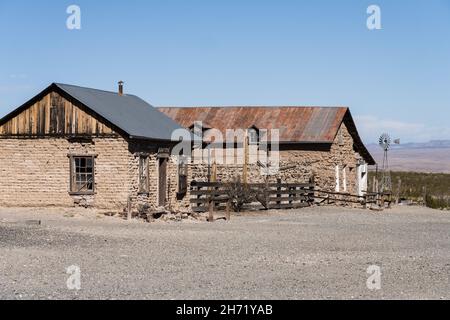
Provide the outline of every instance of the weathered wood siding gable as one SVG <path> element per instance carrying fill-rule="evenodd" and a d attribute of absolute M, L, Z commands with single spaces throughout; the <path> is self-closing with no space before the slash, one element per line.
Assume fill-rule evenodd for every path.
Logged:
<path fill-rule="evenodd" d="M 2 125 L 0 125 L 0 136 L 97 136 L 112 136 L 117 135 L 112 128 L 93 116 L 84 111 L 84 108 L 76 102 L 69 101 L 56 92 L 50 92 L 42 98 Z"/>

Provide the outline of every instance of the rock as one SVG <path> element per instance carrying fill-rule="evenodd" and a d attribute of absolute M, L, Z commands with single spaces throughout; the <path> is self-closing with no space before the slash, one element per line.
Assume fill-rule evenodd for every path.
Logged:
<path fill-rule="evenodd" d="M 41 225 L 41 220 L 29 220 L 25 221 L 25 224 L 28 225 Z"/>
<path fill-rule="evenodd" d="M 155 209 L 155 212 L 166 213 L 167 212 L 165 208 L 163 207 L 159 207 Z"/>
<path fill-rule="evenodd" d="M 166 215 L 171 212 L 165 211 L 167 210 L 163 207 L 159 207 L 149 213 L 153 218 L 158 219 L 162 218 L 162 216 Z"/>
<path fill-rule="evenodd" d="M 197 219 L 199 218 L 199 214 L 195 212 L 194 211 L 191 215 L 192 218 Z"/>

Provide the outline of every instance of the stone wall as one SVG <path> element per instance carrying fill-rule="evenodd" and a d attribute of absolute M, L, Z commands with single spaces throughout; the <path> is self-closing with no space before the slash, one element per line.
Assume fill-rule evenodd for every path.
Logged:
<path fill-rule="evenodd" d="M 140 206 L 147 205 L 151 210 L 158 209 L 159 181 L 159 160 L 157 155 L 159 146 L 150 143 L 134 142 L 130 142 L 130 163 L 129 168 L 130 178 L 130 193 L 133 210 L 138 210 Z M 165 208 L 168 210 L 185 212 L 190 210 L 189 196 L 187 196 L 177 199 L 178 185 L 178 166 L 176 157 L 171 156 L 168 160 L 167 173 L 166 204 Z M 139 156 L 142 154 L 148 155 L 149 161 L 149 166 L 148 170 L 149 176 L 149 189 L 147 193 L 140 193 L 139 186 Z"/>
<path fill-rule="evenodd" d="M 152 210 L 158 207 L 158 160 L 157 156 L 158 146 L 150 142 L 141 143 L 137 142 L 130 142 L 121 137 L 116 138 L 94 138 L 90 141 L 80 142 L 74 142 L 64 138 L 22 138 L 0 139 L 0 206 L 7 207 L 44 207 L 48 206 L 63 207 L 69 207 L 78 206 L 112 210 L 119 212 L 126 208 L 130 198 L 133 211 L 146 204 Z M 91 195 L 70 195 L 70 160 L 69 155 L 86 155 L 95 156 L 95 193 Z M 178 168 L 176 159 L 172 157 L 169 161 L 167 171 L 166 209 L 180 211 L 189 211 L 189 197 L 177 199 L 178 183 Z M 148 155 L 149 193 L 140 193 L 139 186 L 139 157 L 142 153 Z"/>
<path fill-rule="evenodd" d="M 334 143 L 325 147 L 317 145 L 295 147 L 295 145 L 291 145 L 287 147 L 281 146 L 279 152 L 280 166 L 281 170 L 276 174 L 270 176 L 270 181 L 275 183 L 277 179 L 287 182 L 307 183 L 313 178 L 318 187 L 327 191 L 335 191 L 336 185 L 336 166 L 339 166 L 340 193 L 346 191 L 353 194 L 357 194 L 357 160 L 361 158 L 359 154 L 354 150 L 353 143 L 353 139 L 344 123 L 342 125 Z M 243 173 L 243 165 L 235 165 L 217 164 L 217 180 L 225 182 L 231 181 L 238 176 L 242 177 Z M 249 164 L 247 168 L 248 182 L 263 182 L 265 178 L 264 172 L 257 164 Z M 191 178 L 197 181 L 207 181 L 208 169 L 207 165 L 203 164 L 193 164 L 191 167 Z M 347 187 L 344 191 L 344 171 L 345 169 L 346 183 Z"/>
<path fill-rule="evenodd" d="M 0 139 L 0 206 L 56 206 L 67 207 L 79 205 L 84 206 L 93 206 L 98 208 L 113 209 L 125 207 L 129 191 L 129 154 L 126 140 L 119 138 L 96 138 L 89 142 L 70 142 L 66 139 L 58 138 L 42 138 L 38 139 Z M 70 196 L 70 163 L 69 154 L 76 155 L 95 155 L 95 194 L 84 196 Z"/>

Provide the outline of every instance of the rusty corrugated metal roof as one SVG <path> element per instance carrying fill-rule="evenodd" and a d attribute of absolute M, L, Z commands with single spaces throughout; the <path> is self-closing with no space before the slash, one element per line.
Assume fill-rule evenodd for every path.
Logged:
<path fill-rule="evenodd" d="M 192 126 L 197 121 L 201 121 L 209 126 L 219 130 L 225 135 L 227 129 L 247 129 L 254 126 L 260 129 L 278 129 L 280 133 L 280 142 L 298 142 L 319 143 L 333 142 L 336 136 L 338 130 L 348 109 L 345 107 L 188 107 L 184 108 L 172 107 L 157 108 L 182 126 L 187 128 Z"/>
<path fill-rule="evenodd" d="M 193 127 L 194 122 L 201 121 L 205 127 L 219 129 L 226 138 L 226 129 L 241 129 L 245 130 L 254 127 L 261 129 L 279 129 L 280 143 L 333 143 L 342 123 L 345 122 L 360 153 L 370 165 L 374 166 L 375 162 L 360 138 L 348 107 L 296 107 L 291 106 L 287 107 L 161 107 L 157 109 L 164 113 L 185 128 Z"/>

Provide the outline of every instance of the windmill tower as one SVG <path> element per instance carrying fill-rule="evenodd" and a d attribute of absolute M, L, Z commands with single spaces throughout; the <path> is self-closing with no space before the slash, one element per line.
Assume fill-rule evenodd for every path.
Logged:
<path fill-rule="evenodd" d="M 379 140 L 379 144 L 381 148 L 382 148 L 384 152 L 381 171 L 380 192 L 382 192 L 380 193 L 392 191 L 392 187 L 391 174 L 389 167 L 388 156 L 388 152 L 390 148 L 392 142 L 390 136 L 385 133 L 380 136 Z"/>

